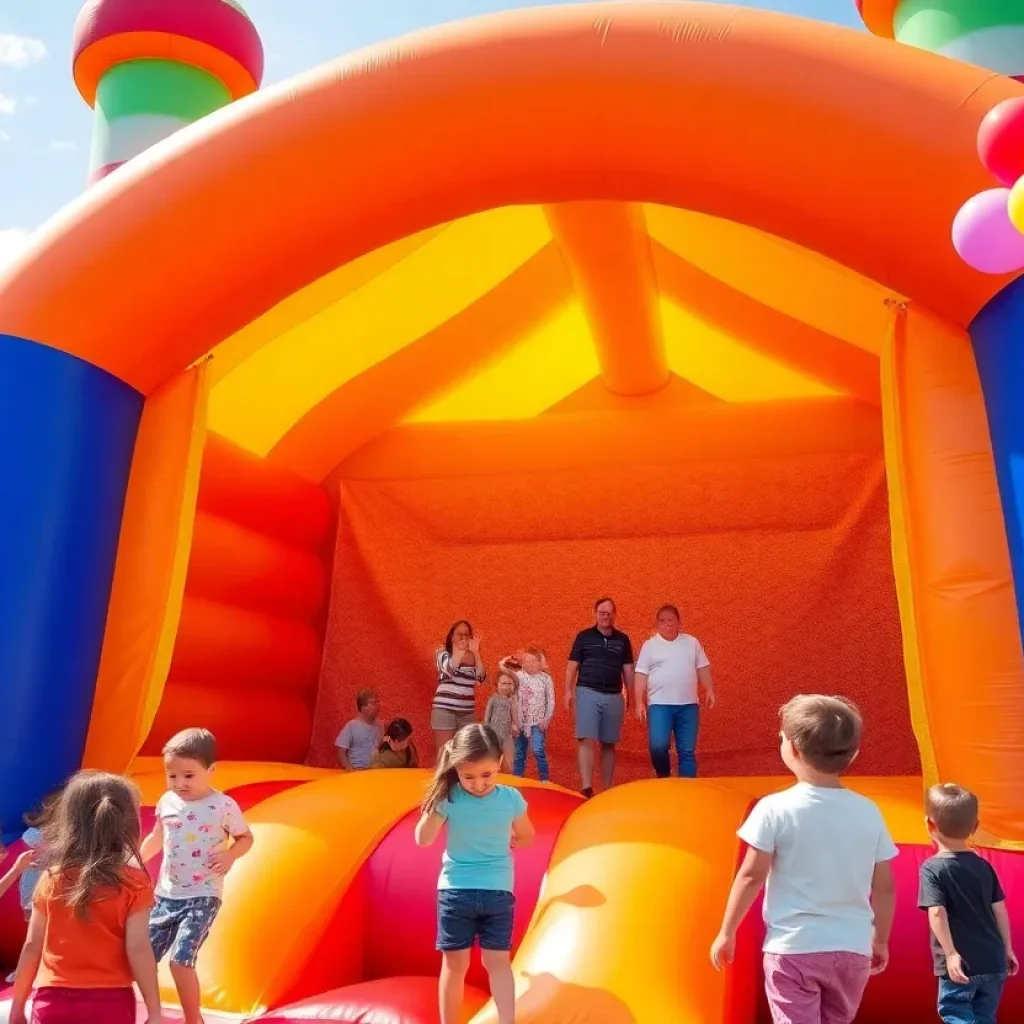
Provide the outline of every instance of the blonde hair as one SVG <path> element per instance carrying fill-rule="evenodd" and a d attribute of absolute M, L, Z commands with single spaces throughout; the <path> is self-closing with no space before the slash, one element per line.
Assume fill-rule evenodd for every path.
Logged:
<path fill-rule="evenodd" d="M 839 774 L 851 765 L 859 749 L 863 723 L 859 710 L 852 702 L 843 697 L 819 695 L 798 695 L 781 708 L 780 713 L 782 732 L 805 762 L 812 768 L 826 774 Z"/>
<path fill-rule="evenodd" d="M 979 802 L 977 797 L 967 789 L 955 784 L 941 784 L 930 787 L 926 796 L 926 812 L 929 819 L 935 826 L 938 832 L 951 839 L 967 839 L 976 831 L 979 817 Z"/>
<path fill-rule="evenodd" d="M 120 887 L 126 884 L 125 871 L 130 862 L 141 868 L 139 802 L 139 792 L 133 783 L 119 776 L 97 771 L 81 771 L 71 778 L 43 829 L 46 868 L 64 877 L 63 900 L 81 916 L 86 916 L 88 904 L 98 889 Z M 67 873 L 76 872 L 73 878 Z"/>
<path fill-rule="evenodd" d="M 458 783 L 458 771 L 462 766 L 492 758 L 499 762 L 503 754 L 502 744 L 497 735 L 488 725 L 472 724 L 463 727 L 440 750 L 434 776 L 421 807 L 422 814 L 432 814 L 440 803 L 450 799 Z"/>

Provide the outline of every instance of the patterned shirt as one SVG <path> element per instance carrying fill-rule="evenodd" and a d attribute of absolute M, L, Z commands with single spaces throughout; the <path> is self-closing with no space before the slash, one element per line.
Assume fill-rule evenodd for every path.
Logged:
<path fill-rule="evenodd" d="M 475 689 L 486 677 L 486 672 L 479 681 L 476 676 L 476 663 L 470 664 L 464 662 L 453 668 L 451 655 L 443 648 L 435 654 L 435 662 L 438 674 L 438 683 L 433 701 L 433 707 L 451 711 L 461 714 L 473 714 L 476 708 Z"/>
<path fill-rule="evenodd" d="M 517 697 L 519 724 L 523 735 L 529 735 L 531 728 L 537 726 L 553 717 L 555 710 L 554 684 L 551 676 L 546 671 L 531 675 L 520 669 L 516 674 L 519 685 Z"/>
<path fill-rule="evenodd" d="M 223 877 L 211 871 L 210 856 L 227 848 L 227 839 L 247 834 L 248 828 L 238 804 L 226 794 L 213 790 L 201 800 L 186 801 L 172 792 L 165 793 L 157 803 L 156 814 L 163 827 L 163 859 L 156 891 L 158 896 L 171 899 L 190 899 L 198 897 L 222 897 Z"/>
<path fill-rule="evenodd" d="M 513 722 L 513 698 L 495 694 L 490 698 L 486 707 L 483 723 L 493 729 L 502 743 L 512 738 Z"/>

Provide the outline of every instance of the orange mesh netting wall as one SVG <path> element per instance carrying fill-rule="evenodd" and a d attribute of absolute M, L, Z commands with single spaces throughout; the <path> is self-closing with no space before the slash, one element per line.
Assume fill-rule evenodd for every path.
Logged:
<path fill-rule="evenodd" d="M 432 656 L 453 619 L 467 617 L 482 636 L 487 669 L 516 646 L 536 640 L 550 654 L 559 706 L 549 743 L 554 781 L 575 785 L 571 717 L 560 704 L 564 664 L 575 631 L 590 623 L 593 600 L 607 592 L 618 601 L 619 622 L 639 649 L 659 603 L 678 603 L 687 628 L 703 639 L 719 684 L 720 706 L 705 718 L 698 749 L 702 773 L 752 775 L 778 772 L 776 708 L 796 691 L 819 690 L 846 693 L 861 705 L 869 724 L 858 773 L 905 774 L 920 771 L 908 711 L 891 560 L 879 410 L 841 400 L 756 406 L 712 405 L 669 413 L 548 415 L 520 423 L 415 425 L 397 429 L 353 456 L 340 470 L 341 505 L 332 598 L 312 750 L 315 763 L 333 764 L 333 742 L 360 686 L 373 686 L 383 694 L 383 717 L 408 716 L 428 757 L 433 749 L 427 724 L 434 683 Z M 650 776 L 644 729 L 631 719 L 624 732 L 620 778 Z M 479 690 L 480 714 L 492 688 Z"/>

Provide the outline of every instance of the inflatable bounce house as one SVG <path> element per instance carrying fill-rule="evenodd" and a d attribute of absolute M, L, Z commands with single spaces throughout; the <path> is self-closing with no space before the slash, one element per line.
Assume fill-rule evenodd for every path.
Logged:
<path fill-rule="evenodd" d="M 570 716 L 559 708 L 549 741 L 557 786 L 523 781 L 539 841 L 517 855 L 516 1018 L 526 1024 L 751 1024 L 764 1020 L 758 952 L 763 926 L 750 922 L 736 967 L 716 975 L 707 956 L 741 850 L 734 831 L 755 799 L 787 782 L 778 756 L 777 707 L 797 691 L 844 692 L 863 707 L 866 741 L 850 785 L 879 801 L 898 845 L 899 904 L 890 970 L 871 981 L 859 1022 L 916 1024 L 935 1019 L 926 920 L 916 909 L 916 868 L 928 852 L 921 784 L 956 780 L 981 796 L 980 848 L 1000 870 L 1024 945 L 1024 666 L 1018 586 L 1024 576 L 1024 261 L 1017 190 L 1024 154 L 1013 113 L 1024 94 L 1024 1 L 859 0 L 870 34 L 716 3 L 597 3 L 518 11 L 438 28 L 352 54 L 263 92 L 261 39 L 236 0 L 89 0 L 74 31 L 74 81 L 96 114 L 91 184 L 0 278 L 0 693 L 0 821 L 14 851 L 22 814 L 81 765 L 132 774 L 150 811 L 163 786 L 160 746 L 179 727 L 206 725 L 220 738 L 219 782 L 248 812 L 256 847 L 229 875 L 225 903 L 199 964 L 208 1021 L 436 1022 L 434 912 L 439 850 L 415 848 L 411 834 L 427 771 L 338 773 L 332 743 L 361 686 L 379 690 L 385 718 L 407 716 L 429 764 L 433 653 L 456 618 L 476 624 L 488 663 L 531 640 L 546 648 L 556 671 L 600 594 L 611 593 L 637 645 L 662 601 L 675 601 L 713 660 L 720 700 L 701 728 L 699 780 L 652 780 L 641 725 L 626 725 L 618 786 L 585 803 L 577 795 Z M 13 961 L 25 927 L 12 893 L 0 908 L 0 955 Z M 494 1022 L 478 964 L 465 1007 L 466 1021 Z M 1024 983 L 1009 985 L 1005 1019 L 1024 1020 Z"/>

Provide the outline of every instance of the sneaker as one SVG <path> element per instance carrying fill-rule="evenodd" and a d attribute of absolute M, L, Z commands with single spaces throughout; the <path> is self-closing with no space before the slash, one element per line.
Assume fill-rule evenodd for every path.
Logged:
<path fill-rule="evenodd" d="M 591 799 L 594 794 L 592 787 L 587 787 L 581 790 L 581 795 L 587 800 Z"/>

